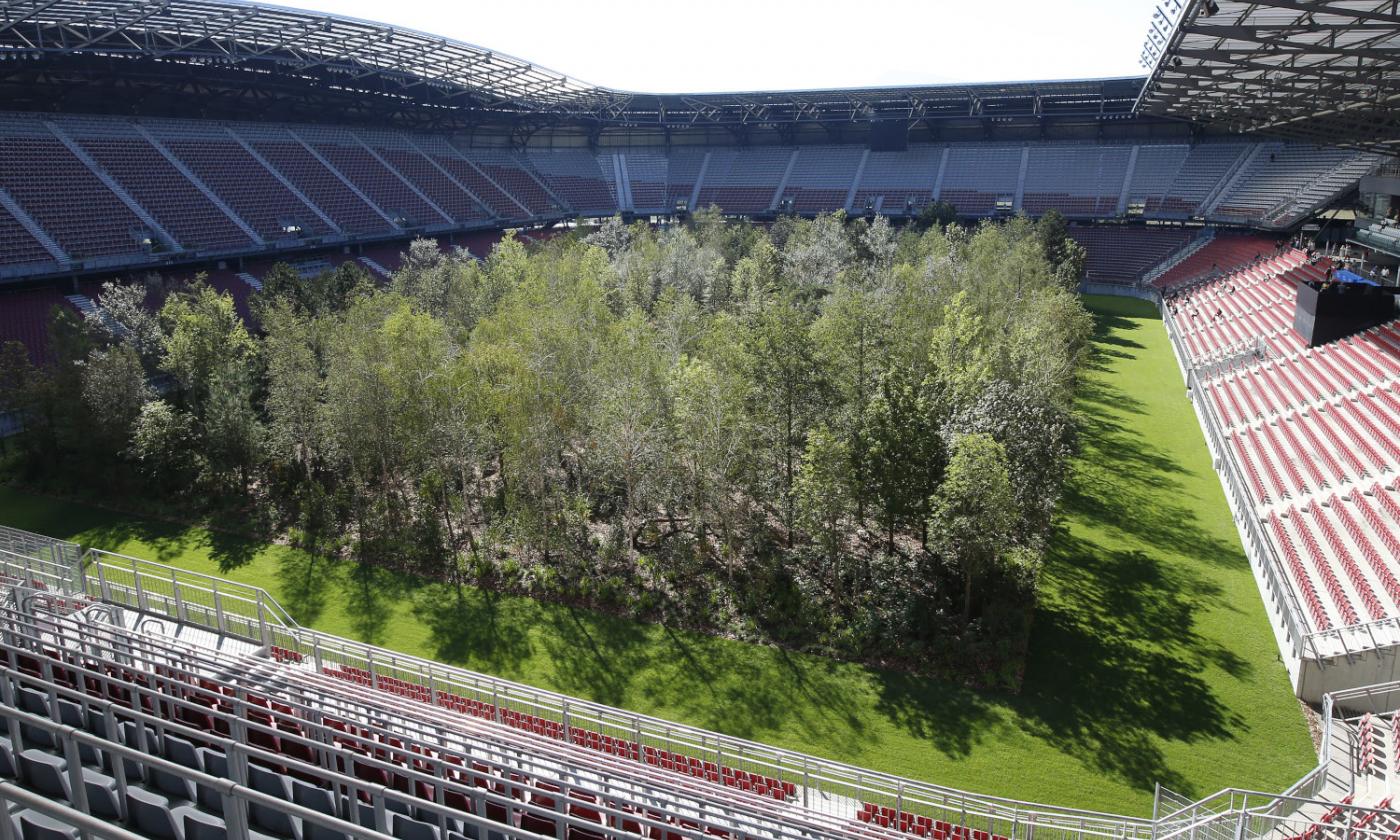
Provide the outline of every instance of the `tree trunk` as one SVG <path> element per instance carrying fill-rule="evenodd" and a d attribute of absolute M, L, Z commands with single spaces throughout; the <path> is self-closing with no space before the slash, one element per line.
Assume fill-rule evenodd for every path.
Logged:
<path fill-rule="evenodd" d="M 970 624 L 972 614 L 973 594 L 973 576 L 969 573 L 965 571 L 964 576 L 965 585 L 964 590 L 964 599 L 962 620 L 965 627 Z"/>
<path fill-rule="evenodd" d="M 787 548 L 793 548 L 793 437 L 794 417 L 793 402 L 790 396 L 785 405 L 785 438 L 784 443 L 785 465 L 784 521 Z"/>

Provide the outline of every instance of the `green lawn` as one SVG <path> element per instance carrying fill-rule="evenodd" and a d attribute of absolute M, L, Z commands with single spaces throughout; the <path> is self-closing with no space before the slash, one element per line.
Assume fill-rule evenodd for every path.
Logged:
<path fill-rule="evenodd" d="M 1018 697 L 976 692 L 947 684 L 490 594 L 469 592 L 461 601 L 450 589 L 325 561 L 283 547 L 257 545 L 210 530 L 139 519 L 0 488 L 0 522 L 267 587 L 300 622 L 328 631 L 588 698 L 882 770 L 983 792 L 1087 808 L 1147 814 L 1157 780 L 1185 795 L 1201 795 L 1229 785 L 1269 790 L 1289 785 L 1314 763 L 1302 714 L 1290 691 L 1255 587 L 1156 312 L 1139 301 L 1095 297 L 1089 301 L 1099 317 L 1094 370 L 1082 394 L 1083 446 L 1046 574 L 1045 596 L 1034 626 L 1024 690 Z"/>

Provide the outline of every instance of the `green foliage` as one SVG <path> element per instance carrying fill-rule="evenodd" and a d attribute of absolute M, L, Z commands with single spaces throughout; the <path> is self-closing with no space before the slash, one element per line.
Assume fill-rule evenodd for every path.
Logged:
<path fill-rule="evenodd" d="M 956 558 L 965 582 L 963 616 L 964 623 L 971 620 L 974 582 L 994 571 L 1013 552 L 1016 515 L 1005 451 L 1000 443 L 982 432 L 958 435 L 954 442 L 945 477 L 932 497 L 929 518 L 936 550 Z"/>
<path fill-rule="evenodd" d="M 995 617 L 1025 615 L 1036 600 L 1033 571 L 1043 555 L 1072 447 L 1068 410 L 1089 333 L 1088 321 L 1051 259 L 1068 253 L 1051 222 L 896 230 L 887 220 L 784 219 L 768 231 L 703 209 L 685 226 L 658 231 L 609 219 L 592 232 L 531 247 L 507 235 L 482 262 L 417 239 L 387 288 L 377 289 L 353 263 L 312 278 L 278 265 L 252 301 L 260 331 L 250 335 L 229 298 L 199 281 L 176 290 L 110 287 L 91 323 L 54 322 L 62 366 L 42 372 L 5 362 L 27 422 L 32 471 L 79 478 L 54 464 L 95 464 L 115 486 L 153 490 L 161 504 L 239 509 L 248 519 L 304 544 L 383 568 L 464 584 L 473 583 L 920 669 L 949 670 L 951 645 L 980 652 L 957 671 L 1014 673 L 1028 623 Z M 988 507 L 947 520 L 949 442 L 985 438 L 997 447 L 1012 485 L 1003 511 L 1016 528 L 970 526 Z M 145 387 L 143 370 L 174 384 L 159 400 Z M 969 628 L 962 616 L 972 608 L 993 619 Z M 965 583 L 976 577 L 983 601 L 972 605 Z M 941 532 L 977 530 L 981 544 Z M 156 318 L 141 307 L 166 295 Z"/>
<path fill-rule="evenodd" d="M 915 224 L 922 230 L 936 228 L 941 230 L 957 221 L 957 212 L 955 206 L 948 202 L 941 200 L 927 203 L 920 212 Z"/>
<path fill-rule="evenodd" d="M 171 296 L 159 312 L 164 336 L 161 369 L 173 376 L 181 389 L 194 404 L 198 405 L 206 398 L 215 370 L 227 364 L 238 364 L 250 359 L 254 351 L 253 341 L 234 307 L 232 298 L 197 280 L 192 286 Z"/>
<path fill-rule="evenodd" d="M 276 541 L 248 541 L 223 531 L 105 510 L 0 486 L 0 522 L 267 588 L 301 624 L 552 690 L 887 772 L 1002 796 L 1110 812 L 1150 815 L 1156 781 L 1194 798 L 1234 785 L 1256 790 L 1282 790 L 1317 763 L 1305 722 L 1277 656 L 1276 641 L 1162 325 L 1150 305 L 1120 298 L 1093 298 L 1097 319 L 1075 406 L 1082 424 L 1079 452 L 1065 468 L 1066 486 L 1044 561 L 1034 622 L 1025 657 L 1001 649 L 1023 637 L 987 635 L 990 601 L 980 595 L 974 634 L 962 630 L 957 610 L 925 641 L 901 642 L 958 679 L 946 680 L 817 656 L 620 617 L 619 613 L 671 617 L 672 592 L 659 587 L 660 551 L 649 549 L 628 561 L 640 570 L 617 601 L 606 601 L 602 584 L 592 590 L 605 612 L 506 594 L 532 563 L 497 520 L 479 533 L 478 551 L 462 560 L 465 587 L 340 561 Z M 870 626 L 897 627 L 908 617 L 907 604 L 878 602 L 857 612 L 813 601 L 792 625 L 791 643 L 822 652 L 858 652 Z M 912 555 L 858 552 L 853 538 L 847 599 L 907 591 L 922 571 Z M 1019 693 L 972 689 L 947 658 L 993 669 L 979 680 L 1020 687 Z M 789 597 L 787 589 L 762 589 L 756 576 L 744 580 L 754 599 Z M 804 543 L 781 555 L 785 563 L 815 552 L 814 568 L 826 571 L 815 546 Z M 350 528 L 314 548 L 331 553 L 357 539 Z M 820 597 L 826 586 L 802 587 L 799 604 Z M 341 494 L 326 492 L 330 508 L 345 503 Z"/>

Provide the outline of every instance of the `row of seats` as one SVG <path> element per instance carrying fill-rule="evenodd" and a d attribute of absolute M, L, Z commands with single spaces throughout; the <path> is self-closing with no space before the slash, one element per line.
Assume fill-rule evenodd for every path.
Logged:
<path fill-rule="evenodd" d="M 345 794 L 325 785 L 325 776 L 312 770 L 329 759 L 296 719 L 291 705 L 203 680 L 182 690 L 179 676 L 173 672 L 150 676 L 128 671 L 107 674 L 128 681 L 132 688 L 103 687 L 77 667 L 58 664 L 58 651 L 49 651 L 44 660 L 24 654 L 19 657 L 22 672 L 39 678 L 47 667 L 53 684 L 74 690 L 81 675 L 90 696 L 124 704 L 175 722 L 174 726 L 126 721 L 121 724 L 121 743 L 221 778 L 230 776 L 230 761 L 202 731 L 221 737 L 246 719 L 246 743 L 262 753 L 252 753 L 246 767 L 248 786 L 273 797 L 330 815 L 352 811 L 361 825 L 375 825 L 376 789 L 383 788 L 404 795 L 384 800 L 393 834 L 407 840 L 434 840 L 476 835 L 470 826 L 457 822 L 443 835 L 425 807 L 411 805 L 412 799 L 442 803 L 457 813 L 484 813 L 490 819 L 554 836 L 557 825 L 540 811 L 555 805 L 539 798 L 538 790 L 559 791 L 558 785 L 473 761 L 469 773 L 461 756 L 442 755 L 327 715 L 320 722 L 335 733 L 333 766 L 366 785 Z M 212 793 L 180 779 L 150 772 L 128 761 L 121 779 L 101 783 L 111 796 L 95 797 L 96 812 L 124 820 L 144 833 L 161 838 L 213 837 L 222 808 Z M 255 837 L 310 838 L 331 838 L 282 809 L 256 805 L 248 810 Z M 64 759 L 24 750 L 15 766 L 32 785 L 40 777 L 58 779 L 53 785 L 40 782 L 40 788 L 59 796 Z M 495 794 L 489 803 L 476 801 L 460 791 L 440 791 L 423 776 L 436 761 L 465 769 L 439 775 Z M 102 731 L 109 728 L 106 717 L 85 714 L 81 703 L 61 698 L 55 715 L 67 724 Z M 42 690 L 21 689 L 21 702 L 35 714 L 50 714 L 49 699 Z M 184 716 L 171 709 L 188 709 L 193 703 L 212 712 L 183 729 Z M 603 832 L 569 826 L 567 836 L 576 840 L 600 840 Z M 570 806 L 569 814 L 599 825 L 602 814 Z M 94 754 L 89 774 L 111 772 L 113 764 Z M 651 840 L 681 840 L 679 833 L 646 831 Z M 568 795 L 579 802 L 598 802 L 592 794 L 578 789 Z M 145 783 L 145 789 L 120 790 L 125 781 Z M 643 836 L 639 821 L 622 827 Z M 52 747 L 39 736 L 26 742 Z M 50 768 L 47 777 L 28 764 Z M 502 804 L 503 799 L 521 803 L 518 807 Z M 515 787 L 492 778 L 509 779 Z M 710 829 L 709 836 L 727 836 Z"/>
<path fill-rule="evenodd" d="M 794 798 L 798 791 L 794 783 L 688 756 L 571 725 L 568 729 L 569 740 L 577 745 L 703 779 L 782 800 Z M 323 673 L 358 685 L 378 689 L 419 702 L 445 706 L 450 709 L 558 740 L 564 740 L 565 728 L 562 723 L 467 697 L 442 691 L 433 692 L 423 685 L 383 675 L 376 676 L 367 670 L 347 665 L 324 669 Z"/>
<path fill-rule="evenodd" d="M 1185 362 L 1197 371 L 1202 407 L 1216 418 L 1249 500 L 1266 529 L 1284 577 L 1294 591 L 1308 625 L 1319 632 L 1400 617 L 1400 504 L 1394 500 L 1395 475 L 1400 472 L 1400 337 L 1391 323 L 1320 347 L 1307 347 L 1291 326 L 1297 285 L 1327 278 L 1330 264 L 1290 249 L 1254 256 L 1238 241 L 1223 251 L 1248 260 L 1245 265 L 1172 287 L 1164 295 L 1166 317 L 1185 352 Z"/>
<path fill-rule="evenodd" d="M 1315 821 L 1297 837 L 1289 840 L 1310 840 L 1322 831 L 1345 810 L 1343 806 L 1349 805 L 1355 800 L 1355 793 L 1346 796 L 1336 805 L 1328 809 L 1319 820 Z"/>
<path fill-rule="evenodd" d="M 799 212 L 822 212 L 847 206 L 896 214 L 920 208 L 938 194 L 967 215 L 992 215 L 1024 191 L 1017 208 L 1036 213 L 1055 208 L 1071 215 L 1115 216 L 1123 190 L 1132 202 L 1140 168 L 1145 189 L 1177 190 L 1176 180 L 1148 176 L 1156 165 L 1192 168 L 1198 152 L 1153 154 L 1158 147 L 1117 144 L 962 144 L 911 147 L 907 152 L 873 152 L 841 146 L 629 150 L 608 156 L 605 167 L 593 151 L 578 149 L 516 151 L 457 146 L 444 138 L 323 126 L 287 126 L 60 116 L 46 122 L 35 115 L 0 115 L 0 186 L 75 260 L 150 256 L 152 238 L 172 237 L 161 247 L 206 253 L 230 253 L 295 238 L 330 234 L 381 235 L 403 229 L 445 227 L 495 218 L 517 220 L 568 213 L 605 214 L 621 209 L 623 195 L 612 165 L 620 166 L 633 205 L 644 212 L 668 212 L 677 200 L 719 205 L 731 213 L 764 213 L 786 200 Z M 1319 184 L 1352 177 L 1371 164 L 1365 155 L 1282 145 L 1277 165 L 1256 154 L 1258 177 L 1272 185 L 1291 183 L 1270 166 Z M 0 249 L 0 266 L 50 261 L 20 234 Z M 1234 142 L 1201 146 L 1202 160 L 1214 161 L 1217 147 L 1234 159 L 1251 144 Z M 146 213 L 134 213 L 108 184 L 118 184 Z M 101 173 L 95 173 L 62 142 L 69 136 Z M 258 243 L 223 208 L 256 232 Z M 162 230 L 148 230 L 143 218 L 154 219 Z M 1130 178 L 1127 164 L 1136 149 L 1138 156 Z M 1196 198 L 1177 198 L 1188 208 Z M 1021 185 L 1023 157 L 1029 164 Z"/>
<path fill-rule="evenodd" d="M 934 818 L 868 802 L 863 802 L 857 816 L 860 821 L 875 824 L 885 828 L 896 828 L 900 831 L 935 840 L 1009 840 L 1001 835 Z"/>
<path fill-rule="evenodd" d="M 1203 247 L 1155 278 L 1153 285 L 1160 289 L 1167 290 L 1193 282 L 1204 276 L 1230 272 L 1280 250 L 1278 240 L 1262 237 L 1218 234 Z"/>
<path fill-rule="evenodd" d="M 1146 272 L 1192 242 L 1196 232 L 1177 228 L 1156 228 L 1129 226 L 1102 226 L 1084 227 L 1076 226 L 1069 228 L 1068 233 L 1086 252 L 1085 279 L 1092 282 L 1108 282 L 1129 283 L 1135 281 Z"/>

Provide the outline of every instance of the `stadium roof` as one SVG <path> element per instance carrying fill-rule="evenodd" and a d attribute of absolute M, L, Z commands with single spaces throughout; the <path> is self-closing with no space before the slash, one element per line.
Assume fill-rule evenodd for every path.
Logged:
<path fill-rule="evenodd" d="M 1350 145 L 1394 154 L 1400 151 L 1400 4 L 1395 0 L 1163 0 L 1144 47 L 1143 62 L 1151 71 L 1138 108 L 1143 113 L 1217 124 L 1232 131 L 1257 131 L 1327 144 Z"/>
<path fill-rule="evenodd" d="M 379 118 L 422 124 L 470 125 L 489 121 L 533 123 L 573 121 L 585 124 L 681 128 L 699 125 L 740 126 L 852 123 L 891 120 L 1088 118 L 1093 120 L 1131 117 L 1142 84 L 1140 77 L 1106 79 L 809 91 L 661 95 L 621 91 L 595 86 L 482 47 L 395 26 L 315 12 L 229 0 L 0 0 L 0 97 L 15 107 L 36 110 L 107 110 L 137 102 L 148 111 L 165 103 L 168 111 L 194 107 L 210 117 L 252 113 L 274 118 L 312 113 L 344 119 Z"/>

